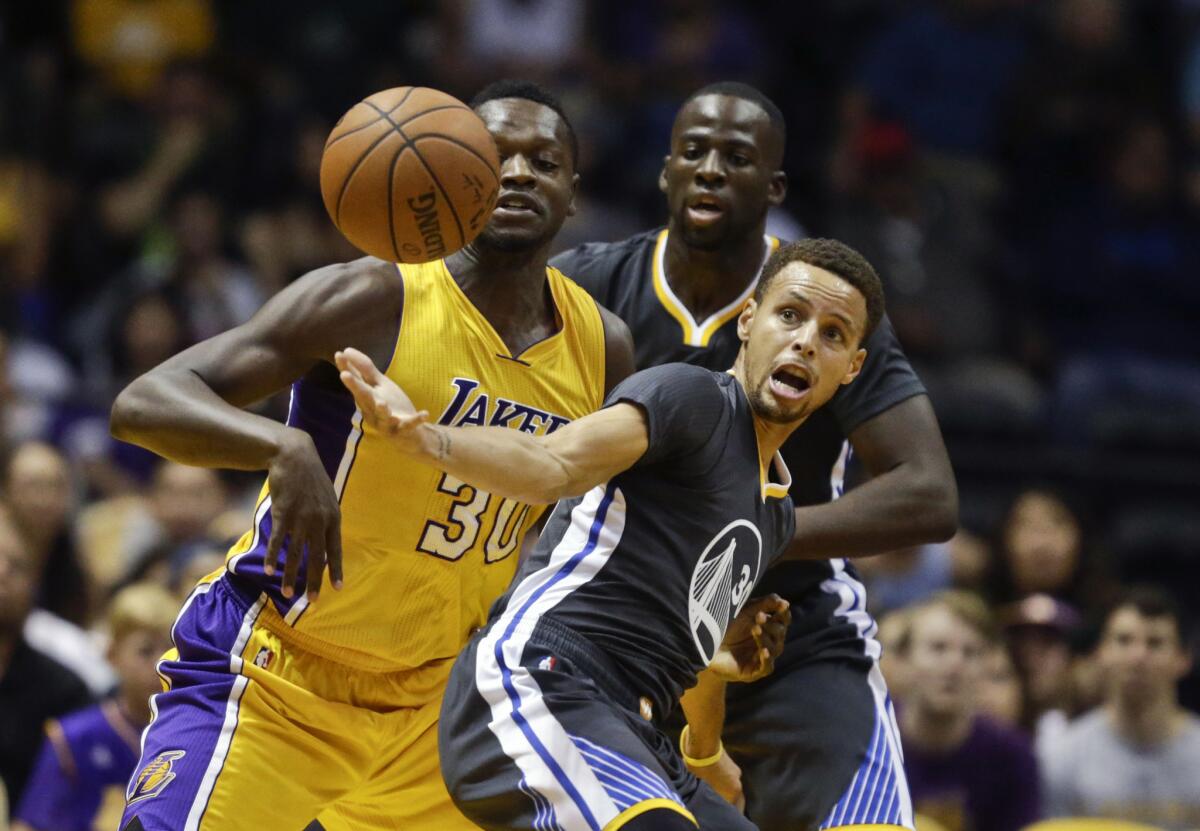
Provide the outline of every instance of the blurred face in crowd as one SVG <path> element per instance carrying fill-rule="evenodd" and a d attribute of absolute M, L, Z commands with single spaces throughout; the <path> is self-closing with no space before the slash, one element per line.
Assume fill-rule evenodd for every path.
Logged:
<path fill-rule="evenodd" d="M 713 251 L 758 232 L 769 206 L 781 204 L 786 192 L 786 177 L 780 169 L 783 154 L 782 137 L 772 126 L 768 115 L 757 103 L 729 95 L 711 94 L 691 99 L 677 114 L 671 137 L 671 151 L 665 160 L 658 184 L 667 197 L 671 231 L 681 234 L 689 247 Z"/>
<path fill-rule="evenodd" d="M 71 501 L 71 484 L 68 466 L 65 459 L 54 447 L 38 442 L 31 442 L 21 446 L 12 457 L 6 477 L 6 492 L 10 506 L 16 518 L 29 533 L 53 537 L 65 524 Z"/>
<path fill-rule="evenodd" d="M 1009 515 L 1005 531 L 1005 552 L 1015 588 L 1022 594 L 1038 592 L 1056 593 L 1065 588 L 1074 576 L 1079 564 L 1082 536 L 1079 522 L 1065 503 L 1052 494 L 1039 491 L 1030 491 L 1018 498 Z"/>
<path fill-rule="evenodd" d="M 121 691 L 131 699 L 146 702 L 150 696 L 161 691 L 161 683 L 156 670 L 156 664 L 166 651 L 172 647 L 169 629 L 158 631 L 151 629 L 133 629 L 124 633 L 110 645 L 108 659 L 119 680 Z"/>
<path fill-rule="evenodd" d="M 5 510 L 0 509 L 0 635 L 14 636 L 19 633 L 32 606 L 36 590 L 37 582 L 35 563 L 11 518 Z"/>
<path fill-rule="evenodd" d="M 751 299 L 738 320 L 738 333 L 744 345 L 739 360 L 746 392 L 756 416 L 765 421 L 784 424 L 800 421 L 826 402 L 844 385 L 855 379 L 867 354 L 859 347 L 867 322 L 866 300 L 859 290 L 833 273 L 799 260 L 784 265 L 770 282 L 761 298 Z"/>
<path fill-rule="evenodd" d="M 1170 616 L 1146 617 L 1134 606 L 1125 606 L 1117 609 L 1108 619 L 1098 654 L 1099 659 L 1108 687 L 1109 698 L 1123 704 L 1134 706 L 1174 695 L 1175 686 L 1190 670 L 1190 660 L 1182 642 L 1176 621 Z"/>
<path fill-rule="evenodd" d="M 187 260 L 202 260 L 218 256 L 221 252 L 222 236 L 222 213 L 220 204 L 211 195 L 200 193 L 191 193 L 182 197 L 175 208 L 175 234 L 180 253 Z"/>
<path fill-rule="evenodd" d="M 923 710 L 928 715 L 949 717 L 967 715 L 975 709 L 985 650 L 985 638 L 964 620 L 944 606 L 933 605 L 913 613 L 907 659 L 910 685 L 908 703 Z"/>
<path fill-rule="evenodd" d="M 166 462 L 158 470 L 155 477 L 152 494 L 152 505 L 155 516 L 164 527 L 169 538 L 175 542 L 197 539 L 203 537 L 209 524 L 218 516 L 225 506 L 224 488 L 216 473 L 210 469 L 187 466 Z"/>
<path fill-rule="evenodd" d="M 169 302 L 161 295 L 149 294 L 136 301 L 126 316 L 121 333 L 124 351 L 129 364 L 129 373 L 135 375 L 148 371 L 176 353 L 184 345 L 183 324 Z"/>
<path fill-rule="evenodd" d="M 1023 625 L 1012 628 L 1009 635 L 1018 670 L 1024 679 L 1028 697 L 1036 710 L 1040 711 L 1062 705 L 1070 697 L 1070 649 L 1064 635 L 1052 627 L 1036 625 Z"/>
<path fill-rule="evenodd" d="M 900 647 L 907 633 L 910 615 L 906 610 L 901 609 L 889 613 L 880 620 L 876 639 L 882 647 L 882 651 L 879 663 L 890 693 L 898 700 L 904 700 L 910 684 L 910 673 L 908 665 Z"/>
<path fill-rule="evenodd" d="M 997 644 L 988 648 L 984 656 L 978 700 L 980 712 L 1009 725 L 1016 725 L 1019 721 L 1022 713 L 1023 695 L 1021 681 L 1008 650 L 1003 645 Z"/>

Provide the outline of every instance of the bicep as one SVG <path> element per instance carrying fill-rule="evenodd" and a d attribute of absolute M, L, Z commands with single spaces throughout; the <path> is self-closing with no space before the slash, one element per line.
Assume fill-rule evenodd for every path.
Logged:
<path fill-rule="evenodd" d="M 933 475 L 943 476 L 952 484 L 953 478 L 949 460 L 941 433 L 928 395 L 914 395 L 862 423 L 851 432 L 849 438 L 855 453 L 872 476 L 877 476 L 904 464 L 918 465 Z"/>
<path fill-rule="evenodd" d="M 639 405 L 621 402 L 567 424 L 546 438 L 546 446 L 556 457 L 566 470 L 571 481 L 584 490 L 607 481 L 635 464 L 645 453 L 649 444 L 649 432 L 645 413 Z"/>

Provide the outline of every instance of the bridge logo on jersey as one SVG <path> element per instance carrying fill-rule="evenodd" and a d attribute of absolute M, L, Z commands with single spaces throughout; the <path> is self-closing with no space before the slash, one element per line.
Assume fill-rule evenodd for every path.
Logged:
<path fill-rule="evenodd" d="M 479 389 L 480 383 L 473 379 L 457 377 L 450 382 L 456 391 L 452 400 L 437 420 L 438 424 L 453 426 L 467 425 L 513 427 L 529 434 L 549 434 L 570 421 L 568 418 L 498 396 L 494 398 Z"/>
<path fill-rule="evenodd" d="M 742 610 L 760 576 L 762 544 L 761 536 L 757 528 L 748 520 L 735 520 L 723 528 L 706 547 L 694 570 L 689 591 L 689 623 L 698 652 L 706 665 L 711 662 L 730 622 Z"/>
<path fill-rule="evenodd" d="M 173 770 L 174 762 L 187 754 L 185 750 L 169 750 L 159 754 L 141 770 L 134 781 L 125 801 L 130 805 L 137 802 L 158 796 L 176 776 Z"/>

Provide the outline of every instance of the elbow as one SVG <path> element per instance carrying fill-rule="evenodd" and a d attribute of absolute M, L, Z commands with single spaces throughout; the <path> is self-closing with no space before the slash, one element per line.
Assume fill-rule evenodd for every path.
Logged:
<path fill-rule="evenodd" d="M 136 442 L 143 426 L 144 415 L 147 411 L 145 389 L 147 382 L 146 376 L 142 376 L 132 382 L 119 393 L 112 406 L 109 425 L 111 435 L 118 440 L 129 442 Z"/>
<path fill-rule="evenodd" d="M 931 542 L 945 542 L 957 533 L 959 504 L 957 487 L 952 473 L 947 472 L 945 476 L 930 476 L 920 487 L 922 511 L 925 526 Z"/>

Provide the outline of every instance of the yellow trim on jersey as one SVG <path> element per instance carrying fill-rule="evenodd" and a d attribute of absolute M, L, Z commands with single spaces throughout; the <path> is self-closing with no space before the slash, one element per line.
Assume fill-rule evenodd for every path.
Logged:
<path fill-rule="evenodd" d="M 668 231 L 664 228 L 658 236 L 652 258 L 652 282 L 657 298 L 666 311 L 681 325 L 684 343 L 691 346 L 706 347 L 712 336 L 724 325 L 737 316 L 753 294 L 763 265 L 780 244 L 778 238 L 764 234 L 765 251 L 762 263 L 758 271 L 739 297 L 698 324 L 691 313 L 672 291 L 665 273 L 665 253 Z"/>
<path fill-rule="evenodd" d="M 666 798 L 654 798 L 637 803 L 624 810 L 604 826 L 602 831 L 616 831 L 635 818 L 651 810 L 660 809 L 670 809 L 684 816 L 699 828 L 699 824 L 692 813 L 678 803 Z"/>

